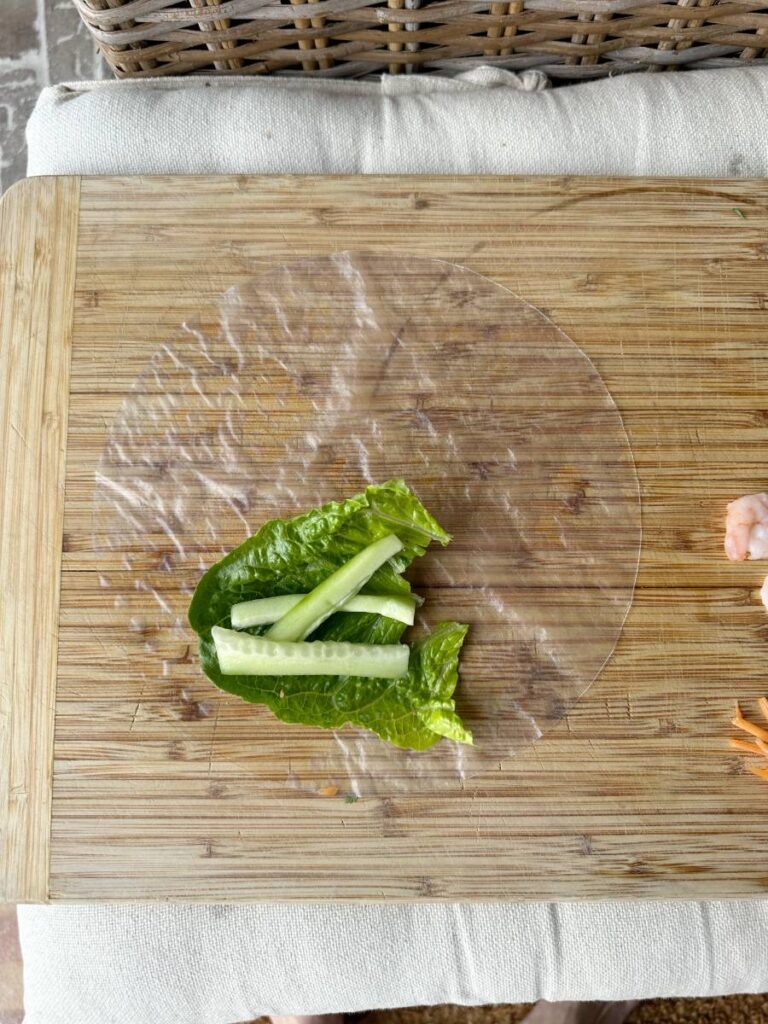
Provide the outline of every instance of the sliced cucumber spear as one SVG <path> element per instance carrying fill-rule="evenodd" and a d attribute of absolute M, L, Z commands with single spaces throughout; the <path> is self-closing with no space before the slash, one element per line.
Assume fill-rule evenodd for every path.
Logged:
<path fill-rule="evenodd" d="M 274 623 L 265 635 L 274 640 L 295 642 L 303 639 L 361 589 L 368 581 L 375 571 L 403 547 L 402 542 L 393 534 L 389 534 L 365 548 L 328 577 Z"/>
<path fill-rule="evenodd" d="M 371 645 L 329 641 L 295 642 L 275 641 L 266 637 L 257 637 L 216 626 L 211 631 L 222 675 L 283 676 L 332 675 L 395 679 L 407 675 L 410 649 L 405 645 Z"/>
<path fill-rule="evenodd" d="M 252 600 L 235 604 L 231 610 L 231 624 L 234 629 L 243 629 L 252 626 L 275 623 L 307 595 L 294 594 Z M 373 613 L 411 625 L 414 621 L 416 599 L 409 595 L 367 595 L 359 594 L 345 601 L 337 610 L 343 612 Z"/>

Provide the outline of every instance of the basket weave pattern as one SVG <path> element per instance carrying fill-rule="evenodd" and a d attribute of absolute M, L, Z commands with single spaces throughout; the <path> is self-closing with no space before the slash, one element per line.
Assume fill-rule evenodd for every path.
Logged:
<path fill-rule="evenodd" d="M 454 73 L 483 63 L 516 70 L 536 67 L 555 77 L 575 80 L 638 70 L 664 70 L 768 63 L 768 4 L 741 0 L 509 0 L 494 3 L 469 0 L 223 0 L 73 0 L 118 78 L 190 73 L 255 74 L 297 72 L 322 77 L 357 77 L 386 70 L 391 73 L 432 72 Z"/>

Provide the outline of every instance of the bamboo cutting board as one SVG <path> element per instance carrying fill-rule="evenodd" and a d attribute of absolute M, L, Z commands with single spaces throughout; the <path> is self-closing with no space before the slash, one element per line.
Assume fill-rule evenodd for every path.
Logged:
<path fill-rule="evenodd" d="M 763 580 L 759 566 L 729 564 L 721 553 L 725 502 L 768 487 L 768 184 L 752 181 L 435 178 L 212 178 L 32 179 L 15 186 L 0 204 L 0 455 L 3 477 L 0 559 L 3 673 L 0 679 L 0 869 L 5 900 L 520 899 L 746 896 L 767 892 L 768 791 L 725 746 L 733 699 L 754 711 L 754 698 L 768 691 L 768 621 L 755 593 Z M 120 639 L 131 627 L 127 611 L 105 606 L 99 592 L 103 556 L 92 551 L 92 482 L 108 425 L 146 361 L 150 343 L 258 271 L 303 257 L 350 249 L 429 256 L 466 265 L 540 307 L 594 360 L 622 413 L 634 453 L 642 496 L 643 542 L 636 595 L 617 650 L 591 690 L 544 740 L 460 789 L 366 798 L 352 804 L 287 786 L 270 768 L 283 736 L 280 724 L 254 749 L 253 708 L 215 690 L 200 676 L 191 695 L 167 695 L 151 655 L 125 675 Z M 213 713 L 194 713 L 203 700 Z"/>

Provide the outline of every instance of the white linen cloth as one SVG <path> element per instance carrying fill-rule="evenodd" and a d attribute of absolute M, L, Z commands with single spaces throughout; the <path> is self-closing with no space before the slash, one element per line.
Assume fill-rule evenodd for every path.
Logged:
<path fill-rule="evenodd" d="M 768 990 L 768 904 L 762 900 L 700 903 L 489 904 L 423 905 L 114 905 L 19 907 L 28 1024 L 225 1024 L 265 1012 L 319 1012 L 449 1002 L 470 1003 L 704 995 Z M 307 82 L 298 79 L 196 78 L 71 84 L 44 90 L 28 126 L 29 174 L 236 173 L 522 173 L 634 175 L 768 176 L 768 68 L 628 76 L 549 91 L 541 74 L 479 69 L 456 79 L 385 77 L 381 83 Z"/>
<path fill-rule="evenodd" d="M 28 126 L 29 174 L 364 173 L 433 173 L 768 176 L 768 67 L 675 73 L 637 74 L 549 90 L 544 76 L 535 70 L 516 75 L 501 69 L 480 68 L 454 79 L 386 75 L 380 83 L 244 77 L 137 80 L 60 85 L 43 90 Z"/>
<path fill-rule="evenodd" d="M 624 902 L 579 904 L 233 905 L 123 905 L 20 907 L 19 914 L 25 973 L 26 1024 L 228 1024 L 267 1012 L 323 1012 L 440 1003 L 528 1002 L 540 998 L 578 1000 L 768 991 L 768 903 L 761 901 L 714 902 Z"/>

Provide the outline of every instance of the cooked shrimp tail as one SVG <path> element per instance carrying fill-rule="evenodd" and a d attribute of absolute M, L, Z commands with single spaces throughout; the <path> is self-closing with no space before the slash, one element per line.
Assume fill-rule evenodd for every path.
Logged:
<path fill-rule="evenodd" d="M 747 558 L 756 559 L 768 559 L 768 494 L 761 493 L 742 497 L 730 503 L 727 508 L 725 535 L 725 553 L 730 560 L 739 561 Z"/>

